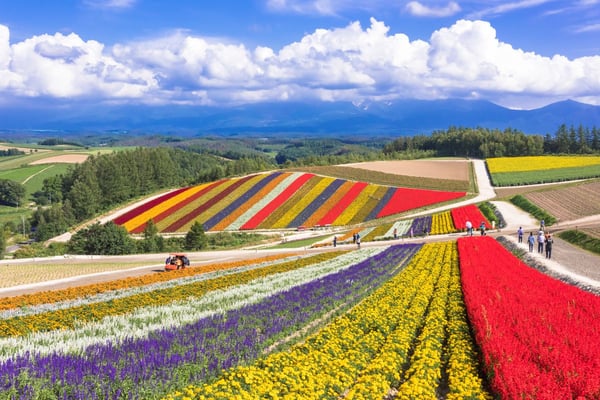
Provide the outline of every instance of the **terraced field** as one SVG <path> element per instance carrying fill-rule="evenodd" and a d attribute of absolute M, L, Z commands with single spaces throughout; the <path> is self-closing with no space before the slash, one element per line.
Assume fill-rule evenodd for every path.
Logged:
<path fill-rule="evenodd" d="M 592 215 L 600 214 L 600 181 L 589 182 L 566 186 L 554 189 L 552 188 L 532 192 L 525 194 L 526 198 L 560 220 L 565 221 L 573 220 Z"/>

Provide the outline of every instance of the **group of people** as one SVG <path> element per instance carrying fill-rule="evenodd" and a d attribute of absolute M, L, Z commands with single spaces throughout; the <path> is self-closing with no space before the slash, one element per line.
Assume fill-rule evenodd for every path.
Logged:
<path fill-rule="evenodd" d="M 553 243 L 554 241 L 552 235 L 547 231 L 546 232 L 544 222 L 542 219 L 540 226 L 540 228 L 536 236 L 531 231 L 527 240 L 529 248 L 529 253 L 534 251 L 535 244 L 537 241 L 537 252 L 541 254 L 545 254 L 545 258 L 551 259 L 552 253 Z M 523 236 L 524 232 L 521 226 L 517 231 L 518 239 L 518 243 L 523 243 Z"/>
<path fill-rule="evenodd" d="M 466 227 L 467 235 L 473 236 L 473 232 L 474 230 L 472 222 L 468 220 L 467 222 L 466 220 Z M 481 237 L 482 236 L 486 235 L 486 225 L 484 221 L 483 220 L 480 224 L 479 229 Z"/>

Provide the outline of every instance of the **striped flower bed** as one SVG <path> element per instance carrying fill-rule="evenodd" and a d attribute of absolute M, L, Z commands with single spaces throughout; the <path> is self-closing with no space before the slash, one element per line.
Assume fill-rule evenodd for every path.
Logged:
<path fill-rule="evenodd" d="M 153 220 L 159 232 L 186 232 L 193 222 L 201 222 L 207 231 L 232 230 L 278 229 L 302 226 L 308 227 L 329 225 L 340 226 L 355 224 L 443 201 L 465 196 L 463 192 L 447 192 L 389 187 L 326 177 L 303 173 L 285 173 L 281 171 L 229 179 L 187 188 L 164 195 L 126 213 L 114 220 L 133 233 L 141 233 L 149 220 Z"/>

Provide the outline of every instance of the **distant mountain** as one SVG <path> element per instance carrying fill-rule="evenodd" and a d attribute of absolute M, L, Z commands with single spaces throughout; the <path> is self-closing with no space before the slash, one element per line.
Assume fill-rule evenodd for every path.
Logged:
<path fill-rule="evenodd" d="M 88 104 L 66 105 L 52 109 L 43 106 L 23 108 L 14 106 L 0 108 L 0 128 L 3 137 L 15 132 L 31 132 L 50 135 L 57 132 L 74 135 L 103 132 L 156 133 L 190 136 L 214 135 L 241 136 L 272 136 L 280 134 L 289 134 L 309 136 L 358 136 L 373 135 L 383 137 L 395 137 L 403 135 L 428 134 L 435 130 L 444 130 L 451 126 L 498 128 L 514 128 L 526 133 L 537 134 L 555 133 L 561 124 L 591 127 L 600 127 L 600 107 L 571 101 L 558 102 L 535 110 L 511 110 L 486 101 L 446 100 L 425 101 L 417 100 L 403 100 L 384 103 L 378 102 L 355 104 L 347 102 L 295 102 L 261 103 L 230 107 L 152 106 L 133 105 L 123 106 L 100 106 Z"/>

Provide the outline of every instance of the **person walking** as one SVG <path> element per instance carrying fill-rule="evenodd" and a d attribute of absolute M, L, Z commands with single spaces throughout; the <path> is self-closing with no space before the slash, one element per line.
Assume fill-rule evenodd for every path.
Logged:
<path fill-rule="evenodd" d="M 336 247 L 337 245 L 337 236 L 334 236 L 333 241 L 333 247 Z"/>
<path fill-rule="evenodd" d="M 468 220 L 467 222 L 466 220 L 466 225 L 467 235 L 473 236 L 473 226 L 470 220 Z"/>
<path fill-rule="evenodd" d="M 518 236 L 518 243 L 522 243 L 523 241 L 523 231 L 522 227 L 519 227 L 518 232 L 517 230 Z"/>
<path fill-rule="evenodd" d="M 397 228 L 394 228 L 393 233 L 394 240 L 395 239 L 399 238 L 398 237 Z"/>
<path fill-rule="evenodd" d="M 486 226 L 485 228 L 485 223 L 483 220 L 480 225 L 480 230 L 481 236 L 483 236 L 487 233 L 485 233 Z"/>
<path fill-rule="evenodd" d="M 533 252 L 535 241 L 535 237 L 533 236 L 533 232 L 530 232 L 530 234 L 528 238 L 529 250 L 529 252 Z"/>
<path fill-rule="evenodd" d="M 357 248 L 360 249 L 361 243 L 361 239 L 359 234 L 357 234 L 356 239 Z"/>
<path fill-rule="evenodd" d="M 540 253 L 540 254 L 544 252 L 544 246 L 545 238 L 544 233 L 541 229 L 538 234 L 537 240 L 538 242 L 538 253 Z"/>
<path fill-rule="evenodd" d="M 551 258 L 552 253 L 553 239 L 551 234 L 548 234 L 545 240 L 546 258 L 549 259 Z"/>

